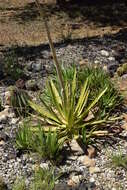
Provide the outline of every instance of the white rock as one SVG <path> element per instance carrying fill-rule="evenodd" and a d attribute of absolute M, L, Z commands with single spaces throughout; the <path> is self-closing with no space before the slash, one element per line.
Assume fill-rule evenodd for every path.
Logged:
<path fill-rule="evenodd" d="M 94 167 L 95 165 L 95 160 L 94 159 L 90 159 L 89 157 L 85 155 L 83 160 L 83 157 L 81 161 L 82 163 L 83 164 L 88 167 Z"/>
<path fill-rule="evenodd" d="M 102 56 L 108 57 L 109 56 L 109 52 L 105 50 L 101 50 L 100 52 Z"/>
<path fill-rule="evenodd" d="M 108 60 L 111 61 L 115 61 L 115 58 L 113 57 L 109 57 Z"/>
<path fill-rule="evenodd" d="M 101 172 L 100 171 L 100 168 L 98 167 L 90 167 L 89 170 L 90 174 L 97 173 Z"/>
<path fill-rule="evenodd" d="M 75 184 L 79 184 L 80 180 L 80 176 L 72 176 L 71 180 L 72 178 L 72 182 L 73 180 Z"/>
<path fill-rule="evenodd" d="M 98 65 L 99 63 L 100 65 L 100 61 L 99 60 L 95 60 L 94 63 Z"/>
<path fill-rule="evenodd" d="M 49 169 L 49 167 L 47 163 L 42 163 L 41 162 L 40 167 L 44 169 Z"/>
<path fill-rule="evenodd" d="M 77 142 L 76 140 L 72 140 L 70 144 L 71 148 L 71 149 L 74 153 L 76 155 L 80 155 L 84 154 L 84 152 Z"/>
<path fill-rule="evenodd" d="M 94 181 L 96 180 L 92 177 L 88 180 L 92 183 L 96 182 Z"/>

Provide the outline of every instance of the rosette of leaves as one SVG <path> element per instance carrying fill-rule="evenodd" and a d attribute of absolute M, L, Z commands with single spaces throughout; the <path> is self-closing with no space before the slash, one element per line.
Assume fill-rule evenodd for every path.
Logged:
<path fill-rule="evenodd" d="M 17 88 L 16 86 L 12 86 L 8 89 L 10 92 L 10 98 L 9 103 L 10 101 L 10 106 L 13 108 L 16 115 L 17 116 L 21 116 L 19 117 L 23 116 L 24 117 L 28 115 L 29 113 L 30 111 L 31 113 L 31 109 L 28 102 L 30 99 L 30 98 L 28 94 L 25 90 Z"/>
<path fill-rule="evenodd" d="M 77 89 L 76 96 L 78 100 L 78 98 L 80 94 L 80 89 L 82 85 L 87 78 L 89 78 L 89 87 L 90 89 L 89 98 L 88 102 L 92 102 L 101 91 L 103 91 L 103 89 L 107 87 L 107 90 L 97 103 L 98 111 L 97 113 L 98 117 L 102 118 L 110 116 L 122 103 L 123 99 L 120 93 L 115 87 L 108 74 L 103 71 L 103 69 L 99 67 L 96 68 L 91 66 L 88 66 L 84 68 L 78 68 L 77 73 Z M 75 66 L 71 66 L 67 68 L 66 69 L 63 65 L 62 70 L 62 75 L 65 82 L 67 81 L 70 82 L 74 79 L 73 78 L 75 70 Z M 48 101 L 49 104 L 52 104 L 52 100 L 49 94 L 49 92 L 48 88 L 45 88 L 42 95 L 45 101 Z M 58 89 L 59 85 L 59 80 L 56 74 L 56 72 L 55 71 L 52 77 L 54 82 Z"/>
<path fill-rule="evenodd" d="M 60 162 L 62 158 L 60 154 L 62 150 L 63 146 L 63 141 L 59 141 L 57 133 L 54 130 L 53 133 L 50 129 L 48 132 L 46 132 L 39 126 L 41 125 L 35 126 L 37 127 L 35 131 L 34 128 L 34 127 L 29 126 L 28 122 L 24 123 L 19 129 L 16 136 L 16 148 L 23 151 L 33 151 L 39 154 L 39 156 L 49 160 L 53 162 L 51 163 L 56 163 Z"/>
<path fill-rule="evenodd" d="M 89 101 L 90 88 L 88 84 L 88 79 L 86 79 L 80 91 L 79 97 L 77 99 L 77 90 L 78 86 L 77 85 L 76 70 L 75 70 L 73 78 L 71 82 L 66 81 L 65 84 L 65 97 L 63 94 L 60 89 L 56 86 L 52 80 L 49 81 L 48 89 L 49 91 L 49 95 L 52 101 L 52 106 L 50 105 L 45 101 L 44 102 L 42 97 L 41 99 L 42 105 L 39 105 L 31 101 L 29 101 L 30 106 L 35 110 L 38 114 L 37 118 L 40 119 L 41 123 L 45 130 L 49 130 L 49 128 L 51 128 L 57 131 L 59 139 L 60 138 L 64 138 L 65 142 L 70 142 L 73 138 L 78 139 L 80 138 L 81 133 L 82 129 L 85 129 L 86 138 L 91 135 L 92 136 L 97 129 L 97 126 L 107 121 L 106 120 L 106 119 L 99 120 L 95 117 L 89 118 L 88 116 L 89 114 L 104 94 L 106 92 L 107 88 L 106 88 L 96 96 L 96 97 L 93 101 L 89 103 L 88 99 Z"/>

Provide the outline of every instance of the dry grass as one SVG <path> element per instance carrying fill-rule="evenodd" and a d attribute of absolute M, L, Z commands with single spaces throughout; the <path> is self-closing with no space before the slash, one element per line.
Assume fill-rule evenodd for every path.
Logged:
<path fill-rule="evenodd" d="M 31 3 L 35 1 L 29 0 L 4 0 L 0 0 L 0 45 L 9 46 L 17 44 L 20 45 L 25 45 L 23 44 L 32 45 L 38 45 L 41 43 L 46 43 L 47 41 L 46 33 L 43 25 L 42 21 L 37 14 L 38 14 L 34 8 L 33 10 L 34 14 L 32 16 L 32 9 L 27 7 Z M 108 25 L 106 26 L 101 26 L 97 25 L 93 22 L 86 19 L 82 20 L 80 16 L 73 19 L 69 17 L 67 12 L 62 11 L 58 12 L 54 12 L 55 9 L 53 9 L 53 12 L 49 7 L 46 12 L 48 13 L 49 23 L 50 28 L 52 35 L 52 37 L 55 42 L 58 41 L 67 39 L 71 37 L 72 39 L 77 38 L 81 38 L 94 36 L 107 34 L 110 33 L 114 33 L 118 32 L 121 27 L 122 26 L 115 26 L 113 27 Z M 53 0 L 45 0 L 46 3 L 51 4 Z M 41 3 L 45 1 L 41 0 Z"/>

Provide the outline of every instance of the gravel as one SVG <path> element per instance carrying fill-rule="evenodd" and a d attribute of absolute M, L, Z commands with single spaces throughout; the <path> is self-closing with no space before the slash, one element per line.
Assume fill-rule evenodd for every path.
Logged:
<path fill-rule="evenodd" d="M 122 138 L 116 137 L 117 142 L 113 143 L 110 139 L 103 140 L 96 144 L 100 148 L 97 155 L 95 158 L 95 172 L 90 173 L 89 168 L 84 165 L 81 161 L 83 155 L 78 156 L 76 155 L 72 155 L 68 157 L 64 165 L 61 165 L 55 169 L 56 173 L 62 172 L 68 175 L 63 176 L 59 181 L 62 190 L 64 184 L 66 187 L 63 189 L 67 189 L 67 185 L 70 179 L 81 186 L 74 187 L 80 190 L 84 189 L 109 190 L 109 189 L 114 190 L 120 189 L 125 190 L 127 189 L 127 181 L 126 177 L 127 173 L 125 169 L 121 168 L 116 168 L 112 167 L 111 162 L 110 153 L 119 153 L 119 150 L 121 150 L 123 154 L 127 155 L 127 143 L 125 138 L 127 134 L 124 131 L 121 135 Z M 70 44 L 63 44 L 56 48 L 57 56 L 61 63 L 68 66 L 74 64 L 79 65 L 79 62 L 84 59 L 88 60 L 89 64 L 98 64 L 102 66 L 107 65 L 108 71 L 110 73 L 113 75 L 116 70 L 120 65 L 126 61 L 127 57 L 127 44 L 117 39 L 111 39 L 110 37 L 98 38 L 95 39 L 87 40 L 82 40 L 82 42 L 77 42 Z M 22 176 L 26 176 L 29 181 L 33 173 L 34 167 L 39 163 L 41 167 L 50 167 L 50 163 L 43 160 L 39 160 L 32 154 L 25 153 L 21 154 L 16 150 L 15 145 L 15 134 L 17 130 L 19 120 L 13 115 L 12 111 L 2 121 L 0 115 L 0 142 L 3 141 L 0 144 L 0 176 L 2 176 L 7 184 L 9 190 L 11 189 L 13 183 L 17 177 Z M 35 52 L 27 57 L 24 56 L 22 51 L 20 57 L 21 62 L 20 64 L 24 65 L 24 70 L 29 79 L 26 82 L 26 86 L 27 90 L 43 89 L 45 82 L 46 77 L 53 71 L 53 62 L 51 54 L 49 49 L 39 49 L 39 55 L 36 56 L 37 49 L 35 47 Z M 5 86 L 0 86 L 0 96 L 3 97 L 1 92 L 5 91 Z M 103 144 L 106 140 L 108 142 Z M 27 50 L 26 53 L 27 56 Z"/>

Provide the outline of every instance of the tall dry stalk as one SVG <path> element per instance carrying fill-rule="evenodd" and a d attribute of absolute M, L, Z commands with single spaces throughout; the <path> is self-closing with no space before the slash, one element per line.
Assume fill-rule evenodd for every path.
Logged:
<path fill-rule="evenodd" d="M 55 49 L 52 41 L 50 32 L 47 21 L 45 17 L 44 11 L 41 10 L 41 8 L 39 0 L 35 0 L 35 2 L 37 6 L 39 13 L 42 18 L 43 19 L 46 31 L 49 43 L 53 58 L 55 66 L 56 66 L 57 73 L 61 87 L 63 95 L 64 95 L 64 100 L 66 100 L 66 97 L 64 84 L 62 74 L 61 68 L 60 66 L 57 58 Z"/>

